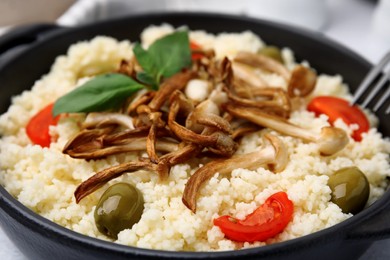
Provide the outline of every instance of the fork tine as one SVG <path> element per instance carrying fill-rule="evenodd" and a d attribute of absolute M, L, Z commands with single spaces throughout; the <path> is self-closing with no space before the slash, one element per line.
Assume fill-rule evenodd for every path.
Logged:
<path fill-rule="evenodd" d="M 362 83 L 359 86 L 353 97 L 353 98 L 351 102 L 352 105 L 356 103 L 358 99 L 359 99 L 369 86 L 372 81 L 374 80 L 387 64 L 390 60 L 390 52 L 388 52 L 380 61 L 377 65 L 373 67 L 364 79 Z"/>
<path fill-rule="evenodd" d="M 379 81 L 370 92 L 368 96 L 366 97 L 361 106 L 363 107 L 363 108 L 367 106 L 372 99 L 376 96 L 379 91 L 385 84 L 388 79 L 389 79 L 390 75 L 390 70 L 382 76 Z M 374 106 L 377 107 L 380 102 L 379 102 Z M 381 99 L 382 103 L 385 101 Z"/>
<path fill-rule="evenodd" d="M 375 112 L 380 108 L 390 95 L 390 87 L 389 85 L 385 93 L 384 94 L 376 104 L 373 109 Z M 386 110 L 385 112 L 386 114 L 390 113 L 390 105 L 389 105 Z"/>

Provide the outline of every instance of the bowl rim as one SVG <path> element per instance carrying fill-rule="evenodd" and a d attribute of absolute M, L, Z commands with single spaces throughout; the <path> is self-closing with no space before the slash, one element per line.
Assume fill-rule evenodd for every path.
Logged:
<path fill-rule="evenodd" d="M 47 219 L 31 210 L 9 194 L 1 184 L 0 186 L 0 206 L 7 214 L 7 210 L 18 215 L 18 217 L 30 222 L 54 235 L 66 240 L 70 240 L 87 245 L 115 252 L 140 256 L 145 256 L 179 258 L 202 258 L 206 257 L 211 258 L 218 257 L 228 258 L 253 254 L 256 253 L 273 254 L 275 250 L 280 254 L 287 253 L 298 248 L 303 248 L 310 247 L 310 245 L 324 240 L 335 239 L 333 235 L 341 229 L 349 230 L 370 217 L 381 211 L 386 203 L 390 205 L 390 190 L 387 190 L 384 195 L 366 209 L 352 217 L 332 226 L 310 234 L 301 237 L 264 246 L 236 250 L 222 251 L 203 251 L 199 252 L 193 251 L 172 251 L 156 249 L 150 249 L 124 245 L 111 242 L 92 237 L 73 231 Z M 152 12 L 150 13 L 143 13 L 120 17 L 106 20 L 71 28 L 65 28 L 65 30 L 55 30 L 45 35 L 45 41 L 77 31 L 86 30 L 90 28 L 115 22 L 123 22 L 129 19 L 133 20 L 141 17 L 158 18 L 163 22 L 164 18 L 176 16 L 197 17 L 205 17 L 209 19 L 227 19 L 255 23 L 259 25 L 275 28 L 282 31 L 289 31 L 298 37 L 309 38 L 330 48 L 337 49 L 344 54 L 362 64 L 368 68 L 373 65 L 355 52 L 341 44 L 321 34 L 310 30 L 276 22 L 250 17 L 244 17 L 231 14 L 227 14 L 207 12 L 172 12 L 156 13 Z M 39 41 L 30 45 L 32 46 L 39 45 Z M 340 239 L 344 239 L 339 236 L 335 236 Z"/>
<path fill-rule="evenodd" d="M 6 207 L 5 211 L 12 211 L 18 215 L 18 217 L 30 222 L 31 226 L 39 231 L 43 231 L 51 233 L 54 237 L 58 237 L 66 241 L 71 241 L 105 250 L 132 255 L 156 257 L 165 257 L 182 259 L 195 258 L 220 258 L 229 258 L 247 255 L 260 254 L 270 255 L 277 251 L 279 255 L 287 254 L 298 249 L 309 248 L 312 244 L 316 244 L 331 239 L 345 239 L 346 237 L 333 236 L 342 230 L 350 231 L 359 222 L 363 221 L 381 211 L 384 203 L 390 204 L 390 192 L 389 190 L 379 199 L 366 209 L 350 218 L 332 226 L 304 236 L 268 245 L 237 250 L 215 251 L 175 251 L 156 249 L 151 249 L 125 245 L 116 243 L 85 235 L 64 227 L 36 213 L 11 196 L 4 187 L 0 186 L 0 194 L 1 208 Z"/>

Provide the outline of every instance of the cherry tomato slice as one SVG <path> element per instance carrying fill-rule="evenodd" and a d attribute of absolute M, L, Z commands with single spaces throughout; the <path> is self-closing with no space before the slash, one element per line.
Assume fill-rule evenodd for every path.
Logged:
<path fill-rule="evenodd" d="M 227 215 L 214 219 L 214 224 L 220 228 L 227 238 L 240 242 L 247 242 L 264 241 L 275 236 L 283 231 L 288 224 L 292 219 L 294 207 L 292 201 L 290 200 L 285 192 L 278 192 L 269 197 L 264 204 L 257 208 L 254 212 L 250 214 L 243 220 L 236 219 Z"/>
<path fill-rule="evenodd" d="M 326 114 L 329 118 L 329 122 L 332 124 L 340 117 L 347 125 L 356 124 L 360 127 L 356 130 L 352 132 L 352 138 L 357 141 L 362 141 L 362 133 L 368 132 L 370 125 L 368 120 L 366 116 L 358 106 L 350 106 L 349 102 L 343 99 L 337 97 L 329 96 L 319 96 L 312 99 L 308 105 L 307 108 L 309 111 L 314 112 L 317 116 L 321 114 Z"/>
<path fill-rule="evenodd" d="M 192 41 L 190 41 L 190 48 L 192 52 L 193 52 L 191 56 L 192 58 L 192 60 L 197 60 L 202 58 L 203 56 L 203 54 L 199 53 L 194 53 L 194 51 L 201 50 L 201 47 L 196 43 Z"/>
<path fill-rule="evenodd" d="M 53 103 L 48 105 L 31 118 L 26 127 L 26 131 L 27 135 L 34 144 L 38 144 L 42 147 L 49 147 L 51 142 L 51 138 L 49 134 L 49 126 L 58 124 L 59 116 L 53 117 L 52 110 L 54 105 Z"/>

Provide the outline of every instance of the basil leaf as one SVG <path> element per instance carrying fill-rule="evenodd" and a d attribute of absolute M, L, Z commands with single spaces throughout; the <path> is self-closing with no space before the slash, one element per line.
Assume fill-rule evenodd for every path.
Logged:
<path fill-rule="evenodd" d="M 133 50 L 138 62 L 141 66 L 146 74 L 148 74 L 150 79 L 154 79 L 155 85 L 159 85 L 162 77 L 169 77 L 177 73 L 182 69 L 191 65 L 191 53 L 189 45 L 188 31 L 178 31 L 157 40 L 145 51 L 139 44 L 136 44 Z"/>
<path fill-rule="evenodd" d="M 144 87 L 144 86 L 135 81 L 131 78 L 122 74 L 111 73 L 97 76 L 79 87 L 58 99 L 54 104 L 53 113 L 54 116 L 64 113 L 91 112 L 97 112 L 116 107 L 132 94 Z"/>
<path fill-rule="evenodd" d="M 152 89 L 157 90 L 158 88 L 157 84 L 156 86 L 156 81 L 148 74 L 144 72 L 138 72 L 136 76 L 137 80 L 138 80 L 142 83 L 144 83 L 144 84 L 152 87 Z"/>
<path fill-rule="evenodd" d="M 155 83 L 157 82 L 157 78 L 156 77 L 158 74 L 158 70 L 157 65 L 154 59 L 151 54 L 147 51 L 143 49 L 139 43 L 136 43 L 133 49 L 133 51 L 136 57 L 138 62 L 141 66 L 143 68 L 144 72 L 145 75 L 149 75 L 147 77 Z"/>
<path fill-rule="evenodd" d="M 169 77 L 180 71 L 182 68 L 187 67 L 191 65 L 191 53 L 189 45 L 189 39 L 187 31 L 179 31 L 168 35 L 154 42 L 150 47 L 148 51 L 155 61 L 159 70 L 159 74 L 165 77 Z"/>

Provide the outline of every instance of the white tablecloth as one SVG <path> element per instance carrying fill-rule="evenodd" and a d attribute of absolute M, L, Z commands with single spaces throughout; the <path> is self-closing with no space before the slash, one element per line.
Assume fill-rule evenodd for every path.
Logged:
<path fill-rule="evenodd" d="M 328 0 L 328 4 L 327 23 L 320 29 L 325 35 L 343 44 L 362 55 L 370 61 L 376 63 L 385 52 L 390 50 L 390 43 L 388 39 L 382 38 L 378 35 L 374 33 L 373 26 L 373 19 L 375 12 L 375 6 L 372 1 L 342 0 L 344 1 L 332 0 Z M 0 226 L 0 260 L 27 260 L 13 244 L 4 233 Z M 384 240 L 373 245 L 361 259 L 363 260 L 374 259 L 390 259 L 390 240 Z M 82 10 L 78 10 L 76 5 L 71 14 L 66 14 L 58 21 L 70 21 L 69 16 L 77 12 L 81 12 L 81 16 L 85 17 Z M 83 5 L 90 9 L 90 14 L 93 7 L 91 1 L 84 1 Z M 98 16 L 95 9 L 92 16 Z M 385 30 L 390 30 L 389 24 L 384 29 Z M 96 2 L 102 2 L 101 0 Z"/>

